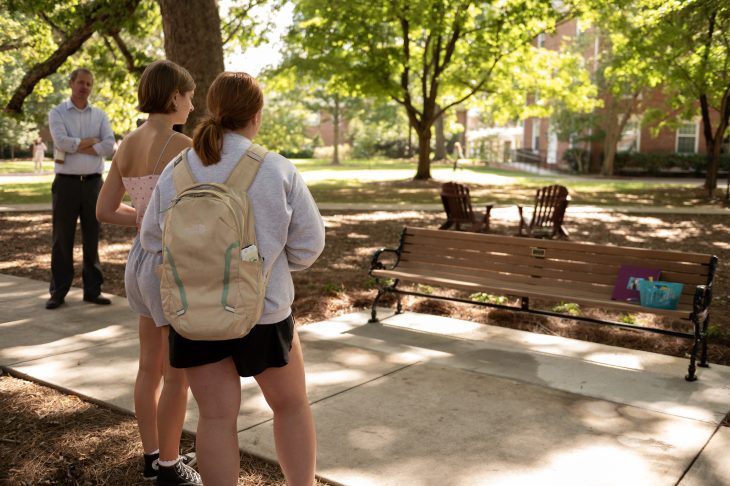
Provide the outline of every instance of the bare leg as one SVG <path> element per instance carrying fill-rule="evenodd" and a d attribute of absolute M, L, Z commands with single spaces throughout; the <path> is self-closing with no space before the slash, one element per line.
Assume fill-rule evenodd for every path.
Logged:
<path fill-rule="evenodd" d="M 188 384 L 184 369 L 177 369 L 170 366 L 169 359 L 169 345 L 168 341 L 169 327 L 165 326 L 160 329 L 162 337 L 161 345 L 164 374 L 164 382 L 157 410 L 157 417 L 160 457 L 161 461 L 171 461 L 177 459 L 179 454 L 181 433 L 186 413 L 188 390 Z"/>
<path fill-rule="evenodd" d="M 151 318 L 139 316 L 139 332 L 140 348 L 139 365 L 134 392 L 135 412 L 137 419 L 144 452 L 149 454 L 159 448 L 157 430 L 157 407 L 160 391 L 160 383 L 163 371 L 162 346 L 161 341 L 162 335 Z"/>
<path fill-rule="evenodd" d="M 192 392 L 199 408 L 199 419 L 197 431 L 196 448 L 199 470 L 204 484 L 220 486 L 237 486 L 240 468 L 240 458 L 236 423 L 240 405 L 241 394 L 240 379 L 232 359 L 230 357 L 216 363 L 185 369 Z"/>
<path fill-rule="evenodd" d="M 281 368 L 270 368 L 255 377 L 269 405 L 274 413 L 274 432 L 277 455 L 288 486 L 313 486 L 315 479 L 316 453 L 316 436 L 313 419 L 306 391 L 303 357 L 298 336 L 295 330 L 292 348 L 289 357 L 289 364 Z"/>

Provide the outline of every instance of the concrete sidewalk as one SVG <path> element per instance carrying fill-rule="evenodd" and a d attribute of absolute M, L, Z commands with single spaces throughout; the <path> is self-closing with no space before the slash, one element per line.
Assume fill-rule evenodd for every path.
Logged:
<path fill-rule="evenodd" d="M 688 362 L 684 359 L 437 317 L 408 313 L 395 316 L 384 308 L 382 324 L 367 325 L 368 312 L 355 313 L 299 328 L 305 355 L 309 395 L 317 423 L 319 476 L 344 485 L 579 485 L 730 485 L 730 461 L 725 460 L 730 441 L 730 428 L 718 426 L 730 409 L 730 368 L 717 365 L 699 371 L 699 381 L 690 384 L 683 379 Z M 128 309 L 125 299 L 114 296 L 111 307 L 83 304 L 80 289 L 73 289 L 64 306 L 52 312 L 43 309 L 48 284 L 0 274 L 0 365 L 29 377 L 131 411 L 138 347 L 135 315 Z M 244 381 L 238 426 L 241 449 L 274 460 L 271 414 L 252 379 Z M 196 430 L 197 410 L 191 397 L 185 426 L 190 432 Z"/>

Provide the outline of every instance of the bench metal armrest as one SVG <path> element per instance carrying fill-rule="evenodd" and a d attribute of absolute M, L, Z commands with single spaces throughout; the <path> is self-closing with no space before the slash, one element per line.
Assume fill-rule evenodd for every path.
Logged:
<path fill-rule="evenodd" d="M 693 315 L 700 321 L 704 320 L 708 312 L 712 297 L 711 289 L 706 285 L 698 285 L 695 290 L 693 302 Z"/>
<path fill-rule="evenodd" d="M 391 270 L 397 266 L 399 262 L 400 256 L 400 251 L 395 249 L 389 248 L 381 248 L 375 252 L 371 260 L 369 271 L 369 275 L 371 275 L 373 270 L 382 269 L 386 269 Z M 396 260 L 389 269 L 384 263 L 380 261 L 380 256 L 384 253 L 394 253 L 396 256 Z"/>

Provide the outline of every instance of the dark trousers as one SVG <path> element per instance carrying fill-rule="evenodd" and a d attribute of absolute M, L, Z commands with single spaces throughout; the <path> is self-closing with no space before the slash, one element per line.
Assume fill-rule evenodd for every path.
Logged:
<path fill-rule="evenodd" d="M 56 296 L 64 297 L 70 289 L 74 274 L 73 261 L 73 250 L 77 221 L 80 217 L 82 238 L 83 260 L 82 278 L 85 297 L 94 297 L 100 295 L 103 278 L 98 253 L 99 227 L 95 212 L 98 195 L 102 185 L 102 177 L 84 178 L 59 175 L 55 177 L 52 187 L 53 230 L 52 235 L 51 272 L 50 294 Z"/>

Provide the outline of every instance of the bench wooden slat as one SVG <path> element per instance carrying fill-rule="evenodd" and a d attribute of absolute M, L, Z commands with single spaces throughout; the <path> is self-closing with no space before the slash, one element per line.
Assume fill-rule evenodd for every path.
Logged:
<path fill-rule="evenodd" d="M 648 309 L 638 305 L 616 301 L 609 301 L 583 296 L 578 293 L 574 296 L 566 297 L 563 292 L 551 292 L 550 288 L 544 289 L 518 285 L 512 285 L 508 287 L 496 286 L 428 276 L 390 270 L 374 270 L 373 275 L 378 277 L 398 279 L 411 282 L 453 288 L 475 292 L 485 292 L 500 295 L 509 295 L 517 297 L 540 298 L 549 300 L 562 301 L 569 300 L 574 303 L 601 308 L 609 308 L 633 313 L 640 312 L 647 312 L 672 317 L 676 319 L 689 319 L 689 311 L 683 310 Z"/>
<path fill-rule="evenodd" d="M 609 246 L 551 240 L 542 240 L 526 239 L 497 235 L 484 235 L 468 233 L 452 232 L 448 235 L 450 240 L 485 242 L 490 241 L 500 245 L 531 247 L 537 246 L 548 249 L 570 249 L 570 251 L 592 253 L 597 252 L 601 254 L 623 256 L 631 258 L 650 259 L 676 261 L 685 261 L 691 263 L 708 264 L 708 255 L 698 253 L 663 250 L 655 250 L 615 246 Z M 406 233 L 421 238 L 430 236 L 434 230 L 406 227 Z"/>
<path fill-rule="evenodd" d="M 407 242 L 403 249 L 404 255 L 408 253 L 412 254 L 416 257 L 423 254 L 442 254 L 447 253 L 454 256 L 473 260 L 477 254 L 480 260 L 503 261 L 521 264 L 520 258 L 526 258 L 530 261 L 540 261 L 546 266 L 561 262 L 581 264 L 588 263 L 598 266 L 606 266 L 612 268 L 601 273 L 612 273 L 617 274 L 617 270 L 620 265 L 629 265 L 660 268 L 661 270 L 695 275 L 708 275 L 709 256 L 705 260 L 704 265 L 693 262 L 658 260 L 647 257 L 640 258 L 611 253 L 607 254 L 597 253 L 600 248 L 594 247 L 593 253 L 575 252 L 566 248 L 546 251 L 545 258 L 535 258 L 531 256 L 531 248 L 544 248 L 540 245 L 523 246 L 517 245 L 511 248 L 490 242 L 478 244 L 474 242 L 454 241 L 440 241 L 436 238 L 424 238 L 416 243 L 412 242 Z"/>
<path fill-rule="evenodd" d="M 569 279 L 555 278 L 543 279 L 537 275 L 538 271 L 532 276 L 521 275 L 482 269 L 450 266 L 443 263 L 416 264 L 410 263 L 400 264 L 397 270 L 408 273 L 427 275 L 456 280 L 473 282 L 482 284 L 489 283 L 496 285 L 509 286 L 514 283 L 538 287 L 548 285 L 555 289 L 561 289 L 567 294 L 571 295 L 579 289 L 582 296 L 602 300 L 610 300 L 614 286 L 613 280 L 609 284 L 593 282 L 588 278 L 578 281 Z M 694 294 L 694 287 L 686 286 L 683 290 L 679 303 L 680 307 L 685 306 L 691 310 Z M 569 296 L 564 299 L 569 301 Z"/>
<path fill-rule="evenodd" d="M 401 265 L 417 264 L 421 263 L 452 266 L 479 271 L 493 271 L 558 278 L 580 282 L 590 282 L 601 283 L 614 286 L 620 265 L 606 265 L 559 261 L 548 259 L 542 259 L 518 257 L 507 255 L 490 255 L 480 254 L 478 259 L 460 252 L 449 252 L 449 256 L 440 256 L 435 253 L 432 248 L 418 248 L 408 245 L 408 251 L 404 251 L 401 257 Z M 704 284 L 708 281 L 706 275 L 671 272 L 661 272 L 662 279 L 694 286 Z"/>

